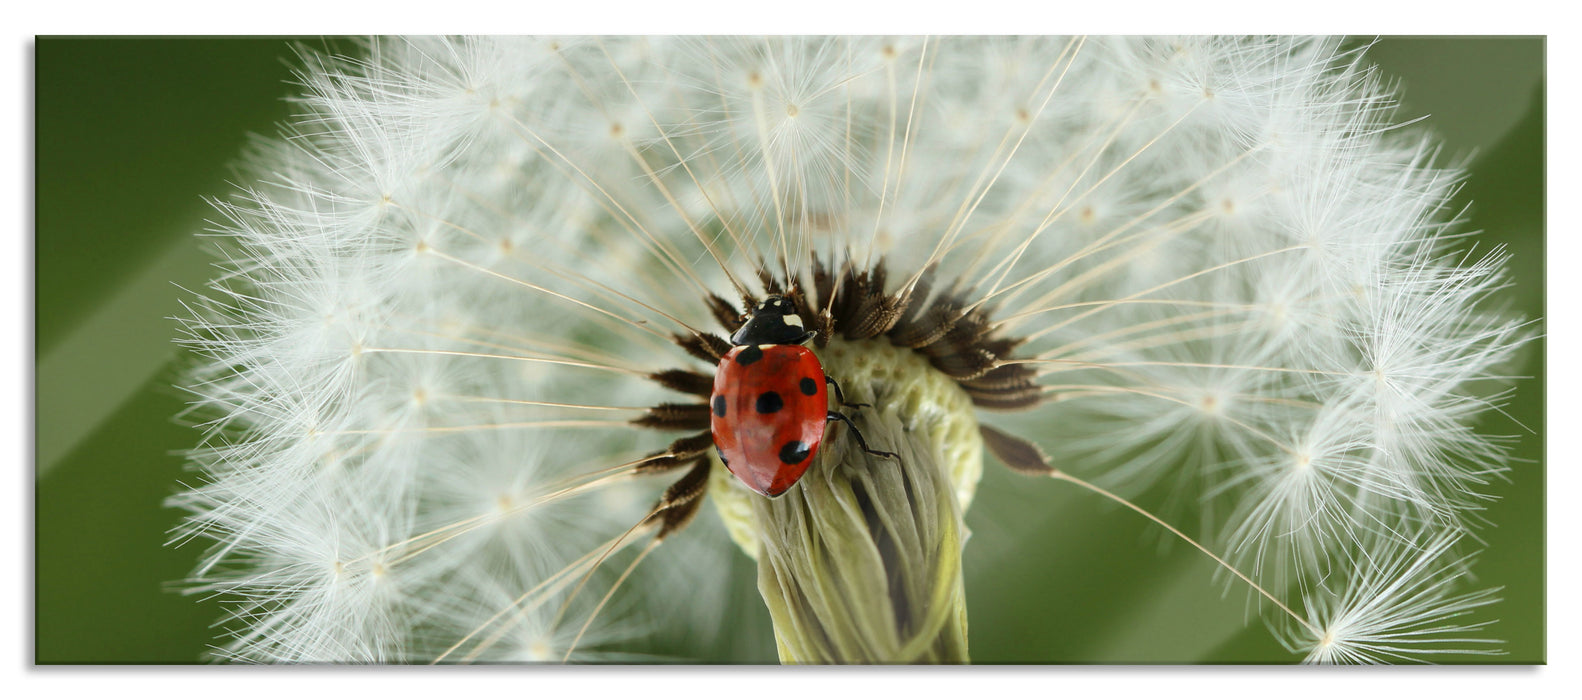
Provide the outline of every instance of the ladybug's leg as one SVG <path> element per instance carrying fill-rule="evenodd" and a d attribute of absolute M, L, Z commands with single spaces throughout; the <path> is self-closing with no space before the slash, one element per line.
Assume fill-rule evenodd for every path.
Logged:
<path fill-rule="evenodd" d="M 872 404 L 858 403 L 849 403 L 844 400 L 844 397 L 839 385 L 835 380 L 827 375 L 825 375 L 825 382 L 835 390 L 837 401 L 843 406 L 855 408 L 870 407 Z"/>
<path fill-rule="evenodd" d="M 892 452 L 874 450 L 869 447 L 859 430 L 848 417 L 840 413 L 831 411 L 827 413 L 826 421 L 831 421 L 838 420 L 846 424 L 862 450 L 866 453 L 877 456 L 893 458 L 899 461 L 899 455 Z"/>

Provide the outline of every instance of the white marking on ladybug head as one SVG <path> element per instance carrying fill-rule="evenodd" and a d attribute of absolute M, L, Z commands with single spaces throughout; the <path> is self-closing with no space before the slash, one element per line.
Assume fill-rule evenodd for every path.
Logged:
<path fill-rule="evenodd" d="M 799 329 L 804 327 L 803 323 L 799 315 L 795 314 L 787 314 L 782 317 L 782 321 L 785 325 Z"/>

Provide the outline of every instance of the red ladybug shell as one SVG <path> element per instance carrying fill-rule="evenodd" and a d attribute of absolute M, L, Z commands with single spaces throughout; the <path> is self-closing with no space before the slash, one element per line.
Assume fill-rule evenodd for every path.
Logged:
<path fill-rule="evenodd" d="M 825 377 L 816 355 L 801 345 L 746 345 L 733 348 L 722 358 L 716 373 L 711 400 L 711 427 L 714 443 L 728 469 L 752 489 L 771 498 L 789 490 L 811 464 L 824 434 L 828 410 Z"/>

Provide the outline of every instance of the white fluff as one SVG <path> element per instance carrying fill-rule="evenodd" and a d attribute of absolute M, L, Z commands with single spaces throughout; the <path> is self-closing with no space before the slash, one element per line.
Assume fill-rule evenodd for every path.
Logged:
<path fill-rule="evenodd" d="M 1310 585 L 1376 549 L 1443 555 L 1504 460 L 1504 447 L 1473 429 L 1472 420 L 1503 397 L 1485 386 L 1525 337 L 1518 320 L 1478 310 L 1503 283 L 1501 251 L 1456 252 L 1446 236 L 1460 222 L 1449 202 L 1461 175 L 1439 167 L 1431 140 L 1393 130 L 1393 99 L 1364 61 L 1332 41 L 1296 39 L 783 38 L 377 40 L 358 59 L 303 54 L 299 119 L 252 152 L 253 181 L 216 204 L 227 259 L 211 289 L 192 301 L 184 341 L 206 359 L 186 380 L 205 433 L 191 460 L 201 479 L 172 501 L 192 513 L 181 537 L 211 542 L 193 585 L 231 601 L 229 657 L 263 661 L 406 661 L 435 659 L 473 630 L 501 634 L 477 659 L 560 659 L 597 599 L 647 540 L 609 543 L 644 515 L 665 480 L 615 480 L 552 499 L 580 477 L 662 448 L 670 436 L 620 425 L 637 413 L 612 409 L 676 400 L 637 375 L 694 363 L 661 336 L 689 326 L 714 331 L 702 293 L 735 297 L 725 272 L 756 289 L 752 263 L 788 256 L 795 273 L 815 254 L 889 261 L 895 286 L 930 262 L 1029 343 L 1018 352 L 1039 362 L 1052 400 L 1018 423 L 1062 467 L 1135 493 L 1162 481 L 1202 496 L 1231 558 L 1270 582 Z M 577 648 L 593 652 L 645 625 L 716 629 L 729 549 L 703 518 L 644 562 Z M 1432 609 L 1391 604 L 1390 575 L 1438 591 L 1440 569 L 1393 558 L 1361 572 L 1333 602 L 1307 601 L 1342 641 L 1427 618 Z M 561 597 L 501 628 L 497 612 L 581 555 L 619 549 L 553 629 Z M 1362 641 L 1313 652 L 1319 660 L 1380 660 Z M 1489 599 L 1451 598 L 1459 611 Z"/>

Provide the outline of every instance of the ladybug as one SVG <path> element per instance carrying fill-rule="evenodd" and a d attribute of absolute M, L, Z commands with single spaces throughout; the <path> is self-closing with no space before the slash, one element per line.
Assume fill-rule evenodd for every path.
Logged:
<path fill-rule="evenodd" d="M 833 387 L 841 404 L 860 408 L 863 404 L 846 404 L 838 384 L 826 375 L 816 355 L 803 345 L 817 334 L 806 330 L 792 300 L 773 294 L 757 305 L 729 340 L 734 347 L 724 355 L 716 371 L 710 403 L 712 439 L 726 468 L 754 491 L 772 498 L 787 492 L 811 465 L 829 421 L 843 421 L 850 429 L 864 453 L 899 459 L 896 453 L 872 450 L 847 415 L 828 410 L 826 385 Z"/>

